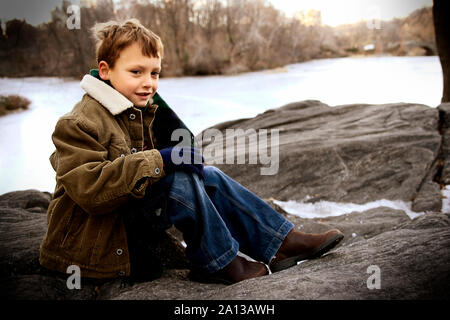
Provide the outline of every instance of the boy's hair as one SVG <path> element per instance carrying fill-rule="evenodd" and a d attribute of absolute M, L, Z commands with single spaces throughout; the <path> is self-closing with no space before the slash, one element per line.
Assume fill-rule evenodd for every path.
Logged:
<path fill-rule="evenodd" d="M 142 50 L 142 54 L 146 56 L 163 58 L 163 45 L 160 37 L 145 27 L 136 19 L 130 19 L 120 23 L 116 21 L 111 21 L 103 23 L 97 23 L 91 28 L 96 44 L 96 51 L 97 63 L 103 60 L 112 68 L 119 57 L 121 51 L 135 42 L 138 42 Z"/>

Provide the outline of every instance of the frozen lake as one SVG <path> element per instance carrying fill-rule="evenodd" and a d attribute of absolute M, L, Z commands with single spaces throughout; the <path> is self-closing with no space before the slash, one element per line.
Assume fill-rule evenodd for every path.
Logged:
<path fill-rule="evenodd" d="M 274 70 L 249 73 L 232 76 L 190 77 L 161 79 L 159 92 L 195 134 L 206 128 L 219 122 L 246 117 L 252 117 L 269 109 L 279 107 L 287 103 L 309 99 L 319 100 L 330 105 L 357 103 L 368 103 L 372 104 L 402 102 L 422 103 L 432 107 L 439 105 L 442 93 L 442 76 L 438 57 L 371 57 L 369 58 L 348 58 L 317 60 L 288 66 Z M 0 94 L 18 94 L 29 98 L 32 102 L 28 111 L 9 115 L 0 118 L 0 144 L 1 148 L 0 167 L 0 194 L 14 190 L 35 189 L 52 192 L 55 186 L 54 173 L 48 159 L 54 148 L 50 137 L 58 118 L 69 111 L 83 94 L 78 81 L 58 78 L 24 78 L 20 79 L 0 78 Z"/>

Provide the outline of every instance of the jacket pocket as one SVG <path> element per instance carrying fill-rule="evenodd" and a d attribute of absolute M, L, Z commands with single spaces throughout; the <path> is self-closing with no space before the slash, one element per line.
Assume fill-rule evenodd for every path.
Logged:
<path fill-rule="evenodd" d="M 125 140 L 121 138 L 112 138 L 110 142 L 110 144 L 108 148 L 108 159 L 112 161 L 120 157 L 123 157 L 131 153 L 130 152 L 130 151 Z"/>
<path fill-rule="evenodd" d="M 77 239 L 81 232 L 83 227 L 83 214 L 82 209 L 75 205 L 62 230 L 63 234 L 62 241 L 60 245 L 62 247 L 66 247 L 71 249 L 75 249 L 74 245 L 78 245 L 74 239 Z"/>
<path fill-rule="evenodd" d="M 117 265 L 119 260 L 125 258 L 125 256 L 121 254 L 126 250 L 126 243 L 123 239 L 124 235 L 120 228 L 120 218 L 117 212 L 106 215 L 97 217 L 90 217 L 87 224 L 86 230 L 86 234 L 83 238 L 83 247 L 87 249 L 83 253 L 83 260 L 87 261 L 90 266 L 100 267 L 108 267 Z"/>

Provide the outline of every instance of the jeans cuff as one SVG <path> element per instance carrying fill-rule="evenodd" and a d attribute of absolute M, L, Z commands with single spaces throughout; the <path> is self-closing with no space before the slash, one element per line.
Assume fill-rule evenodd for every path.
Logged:
<path fill-rule="evenodd" d="M 222 255 L 212 260 L 209 264 L 204 267 L 204 270 L 209 273 L 213 273 L 219 270 L 224 268 L 227 265 L 236 257 L 239 250 L 239 246 L 236 240 L 233 239 L 231 248 L 223 253 Z"/>
<path fill-rule="evenodd" d="M 269 264 L 272 259 L 278 251 L 287 235 L 294 227 L 293 223 L 287 220 L 286 220 L 280 227 L 277 231 L 277 232 L 279 236 L 276 236 L 272 238 L 272 240 L 269 244 L 264 254 L 264 257 L 266 257 L 266 261 L 262 261 L 267 264 Z"/>

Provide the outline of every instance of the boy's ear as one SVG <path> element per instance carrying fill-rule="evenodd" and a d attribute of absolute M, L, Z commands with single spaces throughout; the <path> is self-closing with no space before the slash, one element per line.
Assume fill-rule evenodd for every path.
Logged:
<path fill-rule="evenodd" d="M 98 66 L 99 71 L 99 75 L 102 80 L 109 80 L 109 72 L 110 68 L 107 62 L 101 60 Z"/>

